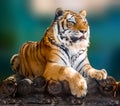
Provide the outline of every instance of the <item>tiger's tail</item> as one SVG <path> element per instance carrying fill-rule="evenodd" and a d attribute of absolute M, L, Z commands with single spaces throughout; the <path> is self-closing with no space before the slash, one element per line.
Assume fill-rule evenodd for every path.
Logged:
<path fill-rule="evenodd" d="M 14 54 L 10 60 L 10 63 L 13 71 L 18 72 L 20 67 L 20 61 L 19 54 L 15 54 L 15 56 Z"/>

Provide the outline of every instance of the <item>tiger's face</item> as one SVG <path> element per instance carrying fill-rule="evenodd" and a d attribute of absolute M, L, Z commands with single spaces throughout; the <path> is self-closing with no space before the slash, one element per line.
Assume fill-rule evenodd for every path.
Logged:
<path fill-rule="evenodd" d="M 64 11 L 60 9 L 57 9 L 56 12 L 54 22 L 55 23 L 54 26 L 54 32 L 56 33 L 58 42 L 60 42 L 62 44 L 66 46 L 72 46 L 76 44 L 84 47 L 88 47 L 89 43 L 89 27 L 88 23 L 86 19 L 86 12 L 87 11 L 83 10 L 78 13 L 72 12 L 74 11 L 66 10 Z"/>

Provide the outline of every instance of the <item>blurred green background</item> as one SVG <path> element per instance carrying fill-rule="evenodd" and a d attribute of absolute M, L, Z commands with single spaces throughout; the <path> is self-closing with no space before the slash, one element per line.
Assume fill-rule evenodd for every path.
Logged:
<path fill-rule="evenodd" d="M 82 9 L 86 9 L 88 13 L 87 18 L 89 22 L 91 31 L 91 35 L 90 40 L 91 42 L 88 53 L 89 59 L 92 66 L 98 69 L 102 69 L 103 68 L 107 70 L 108 74 L 113 76 L 118 80 L 120 80 L 120 4 L 119 0 L 114 0 L 114 4 L 111 0 L 106 0 L 105 4 L 102 0 L 100 1 L 102 2 L 93 2 L 96 0 L 89 0 L 89 2 L 84 2 L 81 0 L 76 1 L 74 0 L 69 1 L 59 0 L 27 0 L 1 0 L 0 3 L 0 81 L 2 80 L 13 73 L 10 66 L 9 62 L 12 55 L 18 52 L 20 47 L 24 42 L 29 41 L 39 41 L 42 37 L 43 36 L 46 29 L 50 24 L 54 17 L 54 13 L 56 8 L 58 7 L 62 7 L 64 9 L 71 9 L 77 11 Z"/>

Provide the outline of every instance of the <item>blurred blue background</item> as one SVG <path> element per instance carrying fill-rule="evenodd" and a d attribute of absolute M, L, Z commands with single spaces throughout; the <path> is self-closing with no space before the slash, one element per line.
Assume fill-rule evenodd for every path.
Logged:
<path fill-rule="evenodd" d="M 56 8 L 58 7 L 62 7 L 64 9 L 70 9 L 78 12 L 78 11 L 82 9 L 86 9 L 88 13 L 87 18 L 88 19 L 91 31 L 91 35 L 90 39 L 91 43 L 89 49 L 88 54 L 91 65 L 96 68 L 99 69 L 105 68 L 107 70 L 108 74 L 113 76 L 118 80 L 120 80 L 120 4 L 119 0 L 114 0 L 114 3 L 110 0 L 102 0 L 98 2 L 99 1 L 93 0 L 88 1 L 78 0 L 79 1 L 71 0 L 72 1 L 64 0 L 48 0 L 50 1 L 44 0 L 4 0 L 0 1 L 0 80 L 2 80 L 13 73 L 10 66 L 9 62 L 12 55 L 18 52 L 20 47 L 24 42 L 29 41 L 39 41 L 42 37 L 43 36 L 46 29 L 50 24 L 54 17 L 54 13 Z"/>

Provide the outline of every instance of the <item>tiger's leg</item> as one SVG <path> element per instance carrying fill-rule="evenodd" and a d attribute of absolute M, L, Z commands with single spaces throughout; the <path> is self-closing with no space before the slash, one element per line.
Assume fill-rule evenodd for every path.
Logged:
<path fill-rule="evenodd" d="M 107 77 L 107 73 L 105 69 L 99 70 L 98 70 L 94 68 L 89 64 L 86 64 L 83 69 L 91 78 L 94 78 L 98 80 L 106 79 Z"/>
<path fill-rule="evenodd" d="M 19 54 L 14 54 L 16 55 L 13 55 L 10 61 L 11 66 L 13 71 L 18 72 L 19 71 L 19 67 L 20 63 Z"/>
<path fill-rule="evenodd" d="M 61 81 L 66 80 L 69 84 L 69 85 L 71 92 L 74 96 L 81 97 L 85 96 L 87 92 L 87 85 L 85 80 L 82 76 L 82 75 L 77 72 L 77 71 L 70 67 L 65 66 L 61 66 L 53 63 L 49 63 L 48 65 L 47 63 L 46 69 L 43 75 L 46 79 L 46 80 L 50 81 L 49 80 Z"/>

